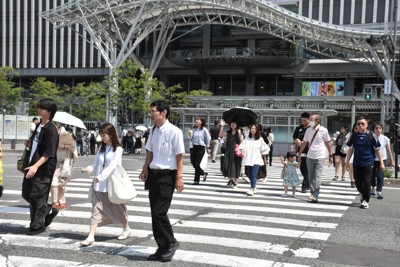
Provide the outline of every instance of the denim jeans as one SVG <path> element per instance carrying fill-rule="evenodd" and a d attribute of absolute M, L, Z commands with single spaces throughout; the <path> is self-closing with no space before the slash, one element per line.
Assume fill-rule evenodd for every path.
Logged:
<path fill-rule="evenodd" d="M 374 163 L 372 175 L 371 180 L 371 186 L 374 187 L 376 186 L 376 191 L 381 192 L 383 187 L 384 181 L 384 174 L 380 167 L 380 163 L 379 161 L 375 161 Z M 383 161 L 386 167 L 387 161 L 388 160 L 383 160 Z"/>
<path fill-rule="evenodd" d="M 256 188 L 257 174 L 259 170 L 260 166 L 261 165 L 255 165 L 251 166 L 247 166 L 249 167 L 249 171 L 250 177 L 249 177 L 252 190 Z"/>

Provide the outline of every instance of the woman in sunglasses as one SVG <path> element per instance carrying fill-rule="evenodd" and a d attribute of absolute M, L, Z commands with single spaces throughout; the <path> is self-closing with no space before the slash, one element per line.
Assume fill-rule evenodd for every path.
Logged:
<path fill-rule="evenodd" d="M 369 205 L 369 202 L 371 190 L 371 182 L 372 172 L 375 160 L 375 155 L 377 156 L 381 170 L 384 171 L 385 167 L 380 150 L 380 144 L 375 134 L 367 130 L 368 128 L 368 121 L 363 117 L 359 117 L 357 120 L 357 127 L 358 131 L 353 134 L 347 144 L 349 148 L 346 159 L 346 169 L 349 170 L 349 161 L 354 152 L 353 166 L 355 183 L 357 189 L 362 195 L 360 208 L 368 209 Z"/>

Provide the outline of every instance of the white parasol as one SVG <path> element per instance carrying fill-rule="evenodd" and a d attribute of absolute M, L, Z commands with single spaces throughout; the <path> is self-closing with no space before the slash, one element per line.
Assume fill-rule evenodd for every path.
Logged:
<path fill-rule="evenodd" d="M 143 125 L 138 125 L 140 126 L 136 126 L 135 129 L 139 131 L 143 131 L 143 132 L 147 131 L 147 127 Z"/>
<path fill-rule="evenodd" d="M 86 127 L 81 119 L 78 118 L 66 112 L 58 111 L 57 111 L 53 119 L 53 121 L 59 122 L 64 124 L 78 127 L 84 129 L 86 129 Z"/>

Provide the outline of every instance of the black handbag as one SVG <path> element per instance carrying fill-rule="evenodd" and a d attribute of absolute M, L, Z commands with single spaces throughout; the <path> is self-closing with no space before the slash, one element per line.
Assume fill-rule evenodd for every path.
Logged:
<path fill-rule="evenodd" d="M 25 148 L 23 153 L 21 157 L 17 162 L 17 169 L 23 173 L 25 173 L 25 168 L 27 167 L 30 154 L 30 151 L 26 148 Z"/>

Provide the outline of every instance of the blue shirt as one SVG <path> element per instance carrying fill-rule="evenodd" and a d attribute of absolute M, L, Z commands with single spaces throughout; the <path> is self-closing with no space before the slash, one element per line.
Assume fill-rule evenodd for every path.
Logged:
<path fill-rule="evenodd" d="M 210 135 L 208 130 L 204 127 L 200 128 L 197 128 L 193 130 L 193 134 L 192 143 L 193 145 L 197 145 L 209 147 L 210 145 L 211 136 Z"/>
<path fill-rule="evenodd" d="M 361 133 L 357 132 L 353 134 L 348 142 L 347 141 L 347 146 L 352 147 L 354 156 L 353 165 L 360 166 L 373 166 L 375 159 L 375 149 L 379 149 L 380 144 L 374 133 L 371 137 L 369 131 L 365 131 L 367 132 Z"/>

